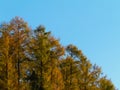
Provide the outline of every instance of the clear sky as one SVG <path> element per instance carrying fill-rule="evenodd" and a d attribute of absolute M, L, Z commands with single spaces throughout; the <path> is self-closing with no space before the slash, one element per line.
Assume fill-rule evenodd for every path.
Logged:
<path fill-rule="evenodd" d="M 23 19 L 29 23 L 30 27 L 34 28 L 41 24 L 45 26 L 48 31 L 52 31 L 52 33 L 55 37 L 60 38 L 60 42 L 65 46 L 71 43 L 79 47 L 92 63 L 96 63 L 97 65 L 101 66 L 104 73 L 105 74 L 112 80 L 116 87 L 120 89 L 120 37 L 120 0 L 0 0 L 0 22 L 7 21 L 11 20 L 13 17 L 18 16 L 22 17 Z"/>

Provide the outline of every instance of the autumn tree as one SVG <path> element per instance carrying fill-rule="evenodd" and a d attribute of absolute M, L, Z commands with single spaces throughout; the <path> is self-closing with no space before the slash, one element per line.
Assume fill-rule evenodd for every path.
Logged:
<path fill-rule="evenodd" d="M 31 39 L 31 44 L 29 44 L 29 56 L 32 60 L 31 62 L 33 67 L 31 68 L 34 68 L 37 75 L 38 80 L 37 84 L 38 82 L 38 88 L 42 89 L 46 89 L 53 90 L 53 88 L 57 90 L 61 90 L 55 88 L 59 88 L 57 87 L 62 88 L 63 84 L 62 83 L 62 76 L 60 76 L 60 73 L 61 73 L 58 67 L 60 57 L 64 54 L 64 49 L 59 43 L 59 41 L 50 35 L 50 32 L 46 32 L 44 27 L 43 26 L 39 26 L 34 32 L 33 37 Z M 59 75 L 60 77 L 58 78 Z M 61 85 L 60 83 L 61 82 Z"/>
<path fill-rule="evenodd" d="M 60 44 L 59 40 L 52 36 L 51 32 L 47 32 L 44 26 L 39 26 L 34 30 L 30 29 L 28 25 L 23 19 L 19 17 L 15 17 L 8 23 L 2 23 L 0 26 L 0 89 L 5 90 L 115 90 L 115 87 L 111 80 L 107 79 L 103 74 L 102 76 L 102 71 L 100 67 L 95 64 L 92 64 L 83 53 L 81 50 L 80 50 L 75 46 L 71 44 L 65 47 L 64 47 Z"/>
<path fill-rule="evenodd" d="M 19 90 L 20 86 L 20 79 L 22 79 L 21 75 L 22 75 L 21 71 L 20 70 L 21 66 L 20 65 L 25 57 L 24 50 L 25 52 L 25 48 L 24 45 L 26 44 L 28 36 L 29 29 L 26 22 L 22 21 L 24 20 L 18 17 L 16 17 L 9 22 L 11 23 L 3 24 L 1 26 L 1 39 L 2 43 L 1 50 L 1 57 L 0 59 L 3 59 L 5 67 L 6 74 L 5 72 L 7 86 L 9 90 L 14 90 L 18 89 Z"/>
<path fill-rule="evenodd" d="M 100 90 L 116 90 L 112 82 L 110 81 L 112 80 L 107 79 L 105 75 L 104 77 L 100 78 L 99 82 L 99 86 Z"/>

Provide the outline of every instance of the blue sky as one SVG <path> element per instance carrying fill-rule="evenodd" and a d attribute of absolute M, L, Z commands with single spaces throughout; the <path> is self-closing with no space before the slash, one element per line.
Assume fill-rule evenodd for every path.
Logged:
<path fill-rule="evenodd" d="M 92 63 L 96 63 L 97 65 L 101 66 L 104 73 L 105 74 L 112 80 L 116 87 L 120 89 L 120 77 L 119 79 L 120 73 L 119 69 L 120 67 L 120 0 L 1 0 L 0 3 L 0 22 L 7 21 L 11 20 L 13 17 L 18 16 L 22 17 L 25 21 L 27 21 L 31 28 L 35 28 L 39 25 L 44 25 L 48 31 L 52 31 L 52 33 L 55 37 L 60 38 L 60 41 L 64 46 L 70 44 L 70 43 L 75 45 L 80 48 Z"/>

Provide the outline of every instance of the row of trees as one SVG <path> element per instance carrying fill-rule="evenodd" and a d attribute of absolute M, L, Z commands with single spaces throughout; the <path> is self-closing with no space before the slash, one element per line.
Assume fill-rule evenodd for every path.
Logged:
<path fill-rule="evenodd" d="M 102 74 L 101 68 L 95 64 L 91 64 L 90 62 L 84 54 L 75 46 L 71 44 L 65 47 L 62 46 L 56 38 L 51 35 L 51 32 L 46 32 L 44 27 L 43 26 L 39 26 L 36 30 L 33 30 L 29 28 L 27 23 L 22 19 L 18 17 L 14 17 L 9 23 L 2 23 L 0 26 L 0 90 L 115 90 L 115 88 L 112 82 L 104 76 Z"/>

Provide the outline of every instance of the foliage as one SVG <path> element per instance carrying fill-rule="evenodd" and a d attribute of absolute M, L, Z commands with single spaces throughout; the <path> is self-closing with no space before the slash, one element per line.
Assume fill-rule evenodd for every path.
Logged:
<path fill-rule="evenodd" d="M 51 35 L 51 32 L 46 32 L 44 26 L 40 26 L 34 30 L 30 29 L 27 23 L 22 19 L 18 17 L 13 18 L 9 23 L 4 23 L 0 25 L 0 89 L 3 90 L 115 90 L 115 87 L 111 81 L 104 76 L 102 76 L 102 72 L 100 67 L 95 64 L 91 64 L 91 63 L 83 53 L 75 46 L 71 44 L 66 47 L 64 47 L 60 44 L 58 39 L 57 39 Z"/>

